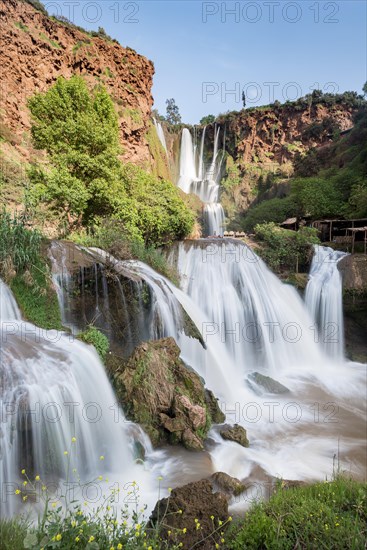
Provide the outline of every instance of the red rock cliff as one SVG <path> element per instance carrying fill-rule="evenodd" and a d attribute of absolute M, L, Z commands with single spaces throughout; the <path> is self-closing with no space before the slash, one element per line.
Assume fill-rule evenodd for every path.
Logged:
<path fill-rule="evenodd" d="M 44 91 L 60 76 L 68 78 L 75 74 L 82 75 L 91 87 L 100 81 L 104 84 L 114 100 L 119 117 L 121 139 L 124 160 L 133 162 L 148 168 L 151 164 L 151 156 L 145 136 L 148 128 L 153 100 L 151 93 L 154 71 L 153 63 L 133 50 L 123 47 L 107 38 L 92 37 L 87 33 L 48 17 L 21 0 L 0 0 L 1 49 L 0 54 L 0 80 L 1 84 L 0 105 L 3 126 L 15 136 L 14 143 L 25 158 L 29 158 L 29 147 L 24 147 L 24 139 L 30 128 L 30 114 L 27 108 L 27 98 L 37 91 Z"/>

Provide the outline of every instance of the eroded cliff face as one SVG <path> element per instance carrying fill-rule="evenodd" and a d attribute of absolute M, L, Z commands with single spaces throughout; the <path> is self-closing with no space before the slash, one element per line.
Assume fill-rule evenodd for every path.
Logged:
<path fill-rule="evenodd" d="M 253 110 L 244 110 L 232 115 L 226 115 L 223 121 L 219 118 L 221 125 L 226 125 L 226 149 L 242 165 L 250 163 L 259 163 L 266 164 L 272 161 L 282 164 L 293 159 L 296 152 L 300 152 L 329 143 L 331 139 L 330 135 L 335 130 L 343 131 L 353 127 L 353 115 L 357 109 L 340 104 L 328 106 L 316 103 L 309 107 L 300 109 L 296 104 L 287 106 L 258 108 Z"/>
<path fill-rule="evenodd" d="M 30 114 L 27 105 L 27 99 L 36 92 L 46 91 L 60 75 L 68 79 L 73 75 L 82 75 L 90 87 L 100 83 L 104 84 L 114 100 L 118 114 L 121 139 L 123 150 L 122 159 L 150 169 L 153 161 L 146 136 L 151 124 L 150 119 L 153 100 L 151 92 L 154 72 L 153 63 L 133 50 L 122 46 L 107 38 L 93 37 L 73 27 L 57 21 L 36 10 L 29 4 L 20 0 L 0 0 L 1 43 L 0 64 L 1 93 L 0 102 L 3 130 L 10 136 L 10 140 L 24 159 L 28 160 L 32 154 L 29 140 Z"/>

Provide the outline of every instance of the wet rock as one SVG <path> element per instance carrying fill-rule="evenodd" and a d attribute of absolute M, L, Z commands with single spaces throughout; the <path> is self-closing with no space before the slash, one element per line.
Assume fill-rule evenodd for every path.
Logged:
<path fill-rule="evenodd" d="M 166 338 L 161 340 L 145 342 L 138 346 L 127 361 L 119 360 L 114 356 L 108 356 L 107 367 L 119 398 L 129 419 L 140 424 L 152 440 L 153 446 L 165 443 L 176 444 L 181 443 L 187 448 L 193 450 L 202 450 L 204 441 L 213 419 L 212 414 L 217 419 L 223 419 L 214 395 L 206 391 L 201 379 L 193 370 L 187 368 L 180 358 L 180 350 L 173 338 Z"/>
<path fill-rule="evenodd" d="M 279 382 L 270 377 L 257 372 L 254 372 L 248 375 L 248 384 L 256 393 L 260 394 L 264 393 L 281 394 L 290 392 L 289 389 Z"/>
<path fill-rule="evenodd" d="M 242 493 L 246 490 L 246 485 L 236 478 L 234 478 L 227 474 L 223 472 L 216 472 L 209 478 L 213 482 L 214 488 L 219 490 L 230 495 L 237 496 Z"/>
<path fill-rule="evenodd" d="M 219 424 L 224 422 L 225 420 L 225 415 L 221 410 L 218 404 L 218 400 L 217 399 L 211 390 L 206 389 L 205 392 L 205 396 L 206 404 L 211 416 L 213 422 Z"/>
<path fill-rule="evenodd" d="M 226 440 L 235 442 L 244 447 L 249 447 L 249 442 L 247 436 L 246 430 L 241 426 L 236 424 L 234 426 L 226 425 L 220 430 L 220 434 L 222 438 Z"/>
<path fill-rule="evenodd" d="M 170 541 L 172 545 L 182 543 L 182 548 L 188 550 L 195 545 L 195 549 L 206 550 L 212 550 L 222 537 L 220 533 L 224 531 L 228 523 L 228 501 L 225 495 L 219 492 L 213 492 L 213 484 L 208 480 L 203 480 L 191 483 L 173 490 L 169 498 L 165 498 L 158 501 L 150 518 L 152 526 L 160 525 L 160 535 L 165 541 Z M 214 533 L 220 521 L 224 524 L 218 533 Z M 185 533 L 181 532 L 186 529 Z"/>

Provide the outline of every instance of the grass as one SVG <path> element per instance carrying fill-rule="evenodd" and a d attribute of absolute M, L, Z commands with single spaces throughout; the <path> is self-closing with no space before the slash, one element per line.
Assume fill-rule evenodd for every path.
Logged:
<path fill-rule="evenodd" d="M 27 521 L 22 519 L 5 519 L 1 520 L 0 524 L 1 546 L 1 550 L 24 550 L 24 540 L 26 536 L 29 525 Z"/>
<path fill-rule="evenodd" d="M 227 534 L 227 540 L 231 540 L 227 547 L 232 550 L 251 549 L 255 550 L 266 549 L 309 549 L 360 550 L 364 549 L 367 535 L 367 484 L 358 482 L 341 476 L 330 482 L 322 482 L 312 485 L 284 489 L 284 483 L 280 482 L 275 493 L 268 502 L 254 505 L 242 520 L 238 521 Z"/>
<path fill-rule="evenodd" d="M 26 25 L 21 22 L 17 22 L 13 24 L 15 25 L 15 26 L 21 30 L 28 33 L 30 32 L 29 29 Z"/>
<path fill-rule="evenodd" d="M 61 45 L 57 42 L 49 38 L 46 34 L 41 32 L 40 34 L 40 38 L 44 41 L 46 42 L 53 47 L 57 49 L 61 49 Z"/>
<path fill-rule="evenodd" d="M 38 326 L 47 329 L 62 329 L 60 312 L 56 293 L 52 286 L 49 271 L 48 263 L 43 252 L 43 237 L 38 231 L 28 229 L 26 217 L 20 216 L 13 216 L 4 210 L 0 215 L 0 275 L 9 283 L 21 310 L 26 319 Z"/>
<path fill-rule="evenodd" d="M 48 266 L 46 261 L 40 259 L 28 270 L 24 273 L 15 275 L 10 284 L 10 287 L 15 297 L 25 319 L 36 325 L 45 329 L 50 329 L 63 330 L 60 311 L 56 293 L 52 287 L 49 274 Z"/>
<path fill-rule="evenodd" d="M 288 487 L 279 479 L 274 495 L 266 502 L 254 504 L 243 517 L 233 522 L 229 521 L 222 525 L 221 539 L 212 547 L 230 550 L 364 550 L 367 534 L 367 485 L 343 476 L 337 476 L 332 482 L 320 482 L 310 486 Z M 179 539 L 184 540 L 179 529 L 172 528 L 172 536 L 165 535 L 164 528 L 169 516 L 161 518 L 163 531 L 145 524 L 139 513 L 133 514 L 133 523 L 131 527 L 126 524 L 127 515 L 123 513 L 121 520 L 115 517 L 110 510 L 108 498 L 100 516 L 83 513 L 78 506 L 71 508 L 66 516 L 60 507 L 44 516 L 46 521 L 30 528 L 26 522 L 20 518 L 1 521 L 2 550 L 19 550 L 25 547 L 40 548 L 39 540 L 45 549 L 58 547 L 63 550 L 75 549 L 77 537 L 80 548 L 121 548 L 128 550 L 147 548 L 154 550 L 167 548 L 192 550 L 196 545 L 178 544 Z M 31 489 L 37 484 L 29 479 L 28 484 Z M 138 494 L 139 488 L 136 484 L 134 494 Z M 73 452 L 71 447 L 67 460 Z"/>

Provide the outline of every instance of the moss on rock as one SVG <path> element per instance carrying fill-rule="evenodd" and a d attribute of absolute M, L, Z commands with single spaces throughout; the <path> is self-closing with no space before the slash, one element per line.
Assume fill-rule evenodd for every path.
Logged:
<path fill-rule="evenodd" d="M 153 445 L 158 445 L 167 442 L 171 444 L 181 443 L 186 447 L 193 450 L 203 449 L 203 443 L 213 421 L 223 421 L 224 417 L 213 394 L 206 390 L 200 377 L 192 370 L 187 368 L 180 358 L 180 350 L 173 338 L 166 338 L 161 340 L 145 342 L 137 347 L 130 358 L 125 362 L 113 355 L 107 356 L 107 366 L 118 396 L 128 417 L 135 422 L 139 423 L 151 438 Z"/>

